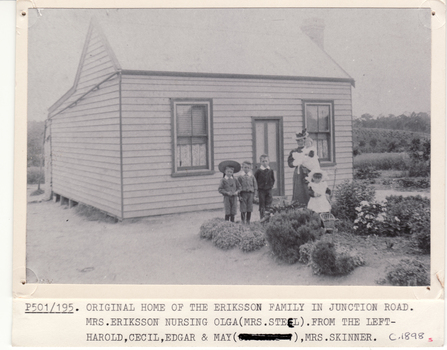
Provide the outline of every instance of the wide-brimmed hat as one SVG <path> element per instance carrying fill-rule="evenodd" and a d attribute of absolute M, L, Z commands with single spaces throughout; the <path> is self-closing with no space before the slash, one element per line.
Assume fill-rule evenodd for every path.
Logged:
<path fill-rule="evenodd" d="M 229 160 L 224 160 L 226 161 L 222 161 L 218 166 L 219 171 L 225 174 L 225 169 L 228 167 L 230 167 L 234 168 L 234 173 L 238 173 L 241 169 L 241 165 L 237 161 Z"/>
<path fill-rule="evenodd" d="M 306 129 L 303 129 L 301 133 L 296 132 L 295 140 L 299 140 L 307 138 L 309 135 Z"/>
<path fill-rule="evenodd" d="M 320 181 L 327 181 L 327 176 L 326 172 L 318 168 L 311 171 L 306 178 L 307 181 L 310 182 L 311 182 L 312 179 L 314 174 L 321 174 L 322 176 L 322 180 Z"/>

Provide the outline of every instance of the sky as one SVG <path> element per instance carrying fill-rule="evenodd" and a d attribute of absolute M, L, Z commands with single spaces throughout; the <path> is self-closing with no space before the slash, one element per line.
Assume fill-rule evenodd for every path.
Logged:
<path fill-rule="evenodd" d="M 228 32 L 241 35 L 277 36 L 279 40 L 289 40 L 291 44 L 300 31 L 300 25 L 308 18 L 319 18 L 324 20 L 324 50 L 356 81 L 352 91 L 353 117 L 359 117 L 366 112 L 374 116 L 418 112 L 430 112 L 430 72 L 431 60 L 430 9 L 275 9 L 268 9 L 160 10 L 125 10 L 43 9 L 29 14 L 28 120 L 43 120 L 47 118 L 48 108 L 58 100 L 73 85 L 74 79 L 91 17 L 103 18 L 147 25 L 149 41 L 151 28 L 162 27 L 168 31 L 174 27 L 197 29 L 215 33 L 217 44 L 220 32 Z"/>

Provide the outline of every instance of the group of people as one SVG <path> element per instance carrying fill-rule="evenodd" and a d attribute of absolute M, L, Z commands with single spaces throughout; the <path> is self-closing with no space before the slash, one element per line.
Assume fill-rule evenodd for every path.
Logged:
<path fill-rule="evenodd" d="M 219 169 L 223 174 L 218 190 L 223 195 L 225 211 L 225 220 L 234 222 L 237 211 L 237 203 L 240 201 L 241 223 L 250 223 L 254 197 L 257 193 L 259 200 L 259 207 L 261 222 L 264 218 L 273 200 L 272 192 L 275 181 L 274 173 L 269 164 L 269 156 L 264 154 L 260 156 L 260 165 L 253 175 L 251 162 L 245 161 L 241 164 L 232 160 L 223 161 L 219 165 Z M 297 148 L 291 151 L 288 158 L 288 167 L 295 168 L 293 178 L 293 193 L 292 202 L 298 203 L 318 213 L 330 212 L 331 208 L 330 201 L 331 192 L 327 185 L 325 172 L 321 170 L 317 151 L 305 128 L 301 133 L 296 133 Z M 235 179 L 234 175 L 242 170 L 242 174 Z"/>

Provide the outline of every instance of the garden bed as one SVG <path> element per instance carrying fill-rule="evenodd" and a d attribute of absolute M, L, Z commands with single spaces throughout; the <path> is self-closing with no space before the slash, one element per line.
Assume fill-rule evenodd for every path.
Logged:
<path fill-rule="evenodd" d="M 43 201 L 38 197 L 29 197 L 27 230 L 27 267 L 33 271 L 41 283 L 153 284 L 282 285 L 377 285 L 376 281 L 385 277 L 387 266 L 396 264 L 404 257 L 414 257 L 428 265 L 430 260 L 429 255 L 422 255 L 415 251 L 404 237 L 364 237 L 338 232 L 330 238 L 344 246 L 357 249 L 364 257 L 365 265 L 358 267 L 348 275 L 342 276 L 315 275 L 309 266 L 298 262 L 291 265 L 274 260 L 269 246 L 247 253 L 239 249 L 223 250 L 217 248 L 210 241 L 201 239 L 199 233 L 202 223 L 217 216 L 223 216 L 223 211 L 209 211 L 156 217 L 115 223 L 99 221 L 89 221 L 77 214 L 75 210 L 51 201 Z M 253 221 L 260 220 L 256 205 L 253 214 Z M 28 192 L 33 192 L 38 185 L 29 185 Z"/>

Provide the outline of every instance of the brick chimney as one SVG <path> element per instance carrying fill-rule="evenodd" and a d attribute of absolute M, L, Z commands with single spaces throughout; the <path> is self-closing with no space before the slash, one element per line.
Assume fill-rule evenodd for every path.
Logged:
<path fill-rule="evenodd" d="M 325 27 L 324 20 L 320 18 L 307 18 L 303 23 L 301 27 L 300 27 L 302 31 L 314 41 L 320 48 L 324 50 L 324 29 Z"/>

